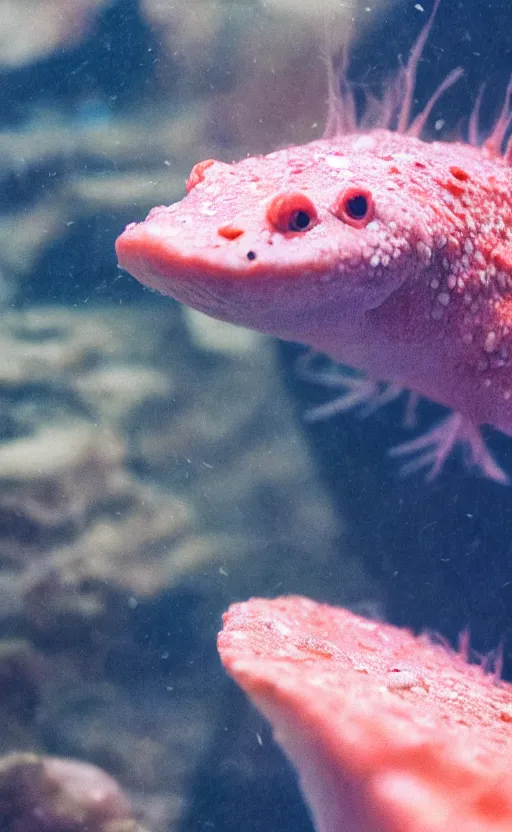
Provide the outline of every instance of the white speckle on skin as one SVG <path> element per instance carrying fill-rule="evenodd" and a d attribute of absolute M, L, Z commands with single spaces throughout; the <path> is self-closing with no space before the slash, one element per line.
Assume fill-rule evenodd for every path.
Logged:
<path fill-rule="evenodd" d="M 437 296 L 437 300 L 442 306 L 447 307 L 450 301 L 450 296 L 448 292 L 442 292 Z"/>
<path fill-rule="evenodd" d="M 155 227 L 152 231 L 152 235 L 156 238 L 166 239 L 182 235 L 182 229 L 179 225 L 166 227 L 165 229 L 155 225 Z"/>
<path fill-rule="evenodd" d="M 348 170 L 350 167 L 350 160 L 346 157 L 342 156 L 328 155 L 325 159 L 325 164 L 331 168 L 336 169 L 341 169 Z"/>
<path fill-rule="evenodd" d="M 414 671 L 402 670 L 388 672 L 386 679 L 386 688 L 390 691 L 394 691 L 409 690 L 413 688 L 420 688 L 427 692 L 429 691 L 429 686 L 425 679 Z"/>
<path fill-rule="evenodd" d="M 393 154 L 393 161 L 406 162 L 414 161 L 415 157 L 410 152 L 401 151 L 403 152 L 398 152 Z"/>
<path fill-rule="evenodd" d="M 508 277 L 505 272 L 501 271 L 499 271 L 497 275 L 497 277 L 498 283 L 501 289 L 505 290 L 507 287 L 507 277 Z"/>
<path fill-rule="evenodd" d="M 440 284 L 440 282 L 438 278 L 433 278 L 430 282 L 430 287 L 435 290 L 439 288 Z"/>
<path fill-rule="evenodd" d="M 236 632 L 232 632 L 231 636 L 232 640 L 241 641 L 245 641 L 247 640 L 247 636 L 246 634 L 239 631 L 234 631 Z"/>
<path fill-rule="evenodd" d="M 355 151 L 366 151 L 373 150 L 375 146 L 375 139 L 370 135 L 364 135 L 357 137 L 352 146 Z"/>
<path fill-rule="evenodd" d="M 378 254 L 374 254 L 370 259 L 369 264 L 372 268 L 376 268 L 380 265 L 381 259 L 380 261 L 380 257 Z"/>
<path fill-rule="evenodd" d="M 467 255 L 468 254 L 469 255 L 473 253 L 474 247 L 472 242 L 470 238 L 466 238 L 464 245 L 464 249 Z"/>
<path fill-rule="evenodd" d="M 291 634 L 291 629 L 283 622 L 278 619 L 267 622 L 269 623 L 271 629 L 278 632 L 283 636 L 287 637 Z"/>
<path fill-rule="evenodd" d="M 416 244 L 416 250 L 419 256 L 424 260 L 428 262 L 432 256 L 432 249 L 428 246 L 421 240 Z"/>
<path fill-rule="evenodd" d="M 496 344 L 497 338 L 495 331 L 490 331 L 487 335 L 484 344 L 484 348 L 485 352 L 490 353 L 494 352 L 496 348 Z"/>

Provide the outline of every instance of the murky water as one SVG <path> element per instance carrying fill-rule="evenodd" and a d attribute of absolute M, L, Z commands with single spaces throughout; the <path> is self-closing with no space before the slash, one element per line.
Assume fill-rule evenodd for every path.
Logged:
<path fill-rule="evenodd" d="M 325 51 L 351 41 L 351 77 L 359 105 L 407 55 L 432 6 L 410 0 L 311 4 L 312 9 L 284 0 L 190 0 L 187 4 L 157 0 L 22 0 L 4 4 L 0 57 L 0 657 L 1 754 L 34 754 L 0 761 L 0 828 L 33 832 L 55 828 L 59 795 L 70 801 L 62 829 L 103 829 L 113 820 L 150 831 L 312 829 L 293 772 L 273 741 L 270 729 L 224 674 L 216 654 L 215 637 L 228 604 L 256 595 L 302 594 L 414 629 L 438 632 L 453 642 L 465 627 L 480 654 L 504 644 L 504 677 L 510 678 L 512 491 L 465 471 L 462 458 L 454 454 L 436 480 L 402 479 L 386 450 L 404 437 L 399 401 L 364 419 L 348 412 L 314 424 L 304 417 L 309 408 L 326 401 L 326 391 L 296 372 L 300 348 L 207 319 L 147 290 L 118 268 L 113 244 L 127 223 L 142 220 L 152 207 L 181 199 L 193 164 L 208 157 L 228 161 L 321 137 L 326 111 Z M 505 2 L 464 3 L 443 1 L 420 64 L 415 99 L 416 112 L 451 69 L 461 65 L 465 76 L 435 106 L 426 133 L 451 140 L 463 133 L 481 82 L 488 85 L 482 104 L 482 129 L 487 129 L 500 107 L 512 65 L 512 15 Z M 485 435 L 502 466 L 512 472 L 512 441 L 489 430 Z M 48 757 L 93 764 L 118 782 L 118 787 L 96 770 L 50 765 Z M 99 807 L 91 808 L 91 792 L 98 783 L 103 790 Z M 425 426 L 438 415 L 436 405 L 424 409 Z"/>

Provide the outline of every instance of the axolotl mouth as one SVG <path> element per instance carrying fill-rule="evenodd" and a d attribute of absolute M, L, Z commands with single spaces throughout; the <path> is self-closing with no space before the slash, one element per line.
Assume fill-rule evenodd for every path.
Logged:
<path fill-rule="evenodd" d="M 253 305 L 255 295 L 270 290 L 269 282 L 278 279 L 284 283 L 296 279 L 298 274 L 305 280 L 321 273 L 324 267 L 313 258 L 304 259 L 304 254 L 287 241 L 286 251 L 278 251 L 280 240 L 273 239 L 273 233 L 264 227 L 257 230 L 245 230 L 240 222 L 204 228 L 197 235 L 186 223 L 187 215 L 182 219 L 172 206 L 153 209 L 144 222 L 129 225 L 115 243 L 119 265 L 143 284 L 211 315 L 222 317 L 223 308 L 230 321 L 235 313 Z M 280 267 L 276 271 L 276 259 Z"/>
<path fill-rule="evenodd" d="M 266 232 L 261 233 L 257 239 L 255 234 L 244 235 L 244 239 L 230 240 L 221 238 L 213 243 L 200 245 L 176 233 L 176 224 L 172 228 L 173 234 L 169 234 L 165 209 L 158 209 L 158 213 L 143 223 L 129 226 L 117 240 L 116 247 L 119 265 L 145 285 L 213 317 L 286 337 L 288 326 L 285 319 L 288 315 L 292 321 L 305 315 L 299 283 L 313 286 L 323 267 L 313 260 L 308 263 L 301 258 L 299 263 L 288 254 L 286 260 L 281 256 L 278 276 L 275 268 L 274 253 L 270 256 L 271 243 Z M 319 299 L 315 310 L 322 304 Z"/>
<path fill-rule="evenodd" d="M 314 204 L 304 191 L 276 193 L 253 205 L 247 213 L 220 211 L 218 217 L 201 220 L 200 211 L 202 205 L 192 193 L 179 204 L 154 208 L 144 222 L 129 225 L 115 243 L 119 265 L 145 285 L 214 317 L 286 337 L 304 336 L 306 322 L 311 318 L 324 320 L 335 299 L 348 310 L 352 294 L 358 292 L 348 274 L 342 275 L 338 246 L 351 248 L 351 239 L 337 239 L 330 226 L 338 221 L 316 199 Z M 279 227 L 285 220 L 299 225 L 283 231 Z M 345 290 L 339 295 L 339 281 L 345 284 Z M 311 225 L 306 235 L 301 225 Z M 343 320 L 343 309 L 337 312 Z"/>

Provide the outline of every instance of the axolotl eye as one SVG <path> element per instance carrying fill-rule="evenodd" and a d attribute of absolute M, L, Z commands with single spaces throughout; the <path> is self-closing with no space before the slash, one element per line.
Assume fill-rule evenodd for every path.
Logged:
<path fill-rule="evenodd" d="M 355 228 L 363 228 L 371 221 L 374 215 L 374 206 L 372 194 L 367 188 L 353 185 L 343 190 L 335 200 L 330 210 L 336 217 L 345 223 Z"/>
<path fill-rule="evenodd" d="M 268 222 L 273 229 L 284 233 L 289 232 L 302 232 L 309 231 L 318 221 L 317 211 L 311 200 L 304 194 L 300 192 L 284 192 L 274 196 L 267 205 L 266 216 Z"/>

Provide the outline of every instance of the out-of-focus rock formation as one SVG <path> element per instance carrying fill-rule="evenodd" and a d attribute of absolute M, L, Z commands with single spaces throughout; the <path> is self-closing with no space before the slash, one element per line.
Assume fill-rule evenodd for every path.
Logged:
<path fill-rule="evenodd" d="M 95 16 L 100 10 L 110 4 L 113 0 L 0 0 L 0 17 L 2 24 L 0 35 L 0 67 L 21 67 L 36 61 L 50 54 L 60 47 L 68 48 L 82 39 L 89 33 Z"/>
<path fill-rule="evenodd" d="M 344 597 L 349 602 L 374 593 L 355 559 L 337 557 L 341 525 L 320 485 L 276 370 L 272 346 L 242 330 L 230 338 L 230 330 L 194 314 L 183 317 L 177 306 L 162 299 L 161 304 L 106 309 L 50 307 L 7 312 L 0 316 L 0 625 L 5 635 L 4 650 L 0 641 L 0 681 L 7 680 L 0 702 L 0 719 L 6 728 L 0 750 L 45 750 L 93 761 L 120 780 L 134 800 L 143 822 L 156 832 L 176 822 L 184 808 L 188 781 L 209 747 L 221 705 L 222 685 L 204 697 L 204 687 L 214 670 L 212 630 L 222 609 L 232 598 L 275 591 L 286 568 L 290 591 L 304 586 L 324 597 Z"/>
<path fill-rule="evenodd" d="M 0 812 L 2 828 L 5 832 L 105 832 L 144 832 L 133 818 L 133 811 L 128 800 L 113 778 L 97 767 L 83 762 L 25 753 L 9 755 L 0 759 Z"/>
<path fill-rule="evenodd" d="M 176 77 L 179 97 L 184 100 L 200 96 L 206 98 L 209 108 L 208 125 L 213 141 L 217 140 L 221 147 L 235 146 L 243 152 L 261 152 L 292 141 L 304 141 L 317 137 L 322 128 L 327 104 L 326 51 L 336 52 L 350 40 L 355 40 L 391 1 L 385 0 L 363 5 L 357 0 L 341 3 L 337 0 L 301 3 L 284 0 L 254 0 L 242 3 L 225 0 L 191 0 L 186 4 L 168 3 L 163 0 L 141 0 L 141 11 L 156 35 L 160 58 L 156 72 L 159 83 L 166 89 Z"/>
<path fill-rule="evenodd" d="M 159 308 L 93 311 L 50 308 L 3 315 L 1 331 L 0 404 L 4 430 L 0 451 L 0 554 L 4 568 L 28 572 L 34 585 L 55 579 L 55 573 L 76 592 L 84 582 L 104 582 L 137 596 L 152 596 L 179 583 L 200 564 L 240 557 L 282 541 L 314 556 L 320 534 L 327 547 L 339 530 L 327 502 L 316 492 L 308 455 L 297 434 L 290 434 L 289 412 L 277 379 L 267 371 L 272 357 L 259 340 L 259 348 L 226 352 L 219 334 L 220 350 L 191 345 L 174 307 L 163 302 Z M 272 495 L 285 491 L 290 483 L 287 511 L 272 515 Z M 190 323 L 202 336 L 210 325 L 203 319 Z M 46 614 L 56 624 L 55 609 Z"/>

